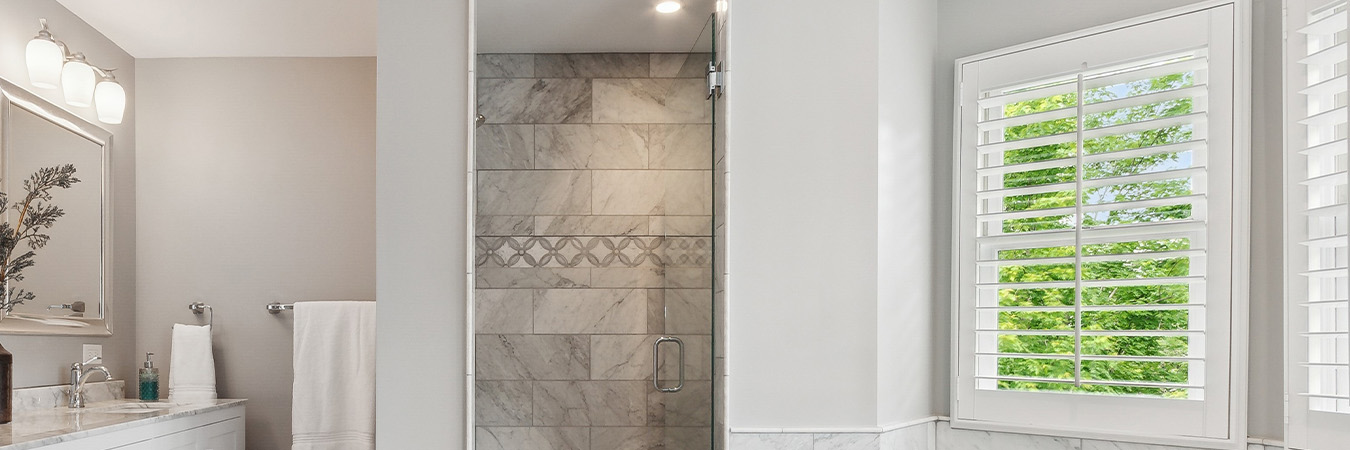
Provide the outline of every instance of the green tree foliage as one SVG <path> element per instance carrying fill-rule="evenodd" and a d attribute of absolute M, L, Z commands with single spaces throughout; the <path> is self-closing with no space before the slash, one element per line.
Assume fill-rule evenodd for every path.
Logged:
<path fill-rule="evenodd" d="M 999 329 L 1072 331 L 1080 320 L 1083 331 L 1188 330 L 1190 318 L 1188 309 L 1083 311 L 1080 319 L 1072 309 L 1077 301 L 1087 306 L 1189 304 L 1189 285 L 1162 282 L 1143 286 L 1068 288 L 1004 289 L 997 293 L 1000 307 L 1065 307 L 1066 311 L 1004 311 L 999 314 Z M 1111 183 L 1077 192 L 1077 116 L 1008 127 L 1001 132 L 1003 142 L 1062 134 L 1066 142 L 1004 151 L 1002 165 L 1058 160 L 1064 164 L 1050 168 L 1003 174 L 1002 188 L 1012 188 L 1061 184 L 1065 187 L 1051 192 L 1005 197 L 1002 203 L 1003 211 L 1027 211 L 1097 205 L 1192 195 L 1192 180 L 1187 177 L 1157 181 Z M 1074 336 L 1000 334 L 998 342 L 1000 352 L 1025 354 L 1029 357 L 1000 357 L 998 367 L 1001 376 L 1072 380 L 1079 370 L 1085 384 L 1012 381 L 999 381 L 1000 389 L 1040 390 L 1185 398 L 1187 391 L 1180 389 L 1091 384 L 1092 380 L 1177 383 L 1187 384 L 1190 364 L 1183 362 L 1083 359 L 1078 367 L 1073 359 L 1034 357 L 1038 355 L 1073 355 L 1076 345 Z M 1080 222 L 1084 228 L 1190 219 L 1191 206 L 1183 204 L 1157 207 L 1119 207 L 1077 216 L 1060 210 L 1043 216 L 1002 221 L 1002 233 L 1013 233 L 1074 229 Z M 1084 356 L 1186 356 L 1189 348 L 1188 338 L 1180 336 L 1082 336 L 1081 346 Z M 998 258 L 1004 260 L 1082 256 L 1109 255 L 1190 249 L 1189 239 L 1161 239 L 1072 246 L 1000 250 Z M 1084 262 L 1081 267 L 1082 280 L 1107 280 L 1182 277 L 1190 275 L 1189 257 Z M 1183 142 L 1193 139 L 1191 125 L 1178 125 L 1132 132 L 1110 133 L 1083 141 L 1084 156 Z M 1188 151 L 1089 162 L 1080 169 L 1085 181 L 1185 168 L 1191 160 Z M 1194 113 L 1194 100 L 1185 98 L 1088 114 L 1081 120 L 1085 131 Z M 1181 73 L 1084 91 L 1083 105 L 1193 86 L 1194 73 Z M 1076 270 L 1073 262 L 1000 266 L 999 282 L 1016 283 L 1075 280 Z M 1004 118 L 1079 107 L 1076 92 L 1008 104 L 1002 110 Z"/>

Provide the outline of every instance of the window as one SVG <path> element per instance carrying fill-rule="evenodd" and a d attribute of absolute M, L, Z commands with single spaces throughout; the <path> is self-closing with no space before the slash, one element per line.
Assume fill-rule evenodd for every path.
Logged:
<path fill-rule="evenodd" d="M 1234 228 L 1239 157 L 1235 128 L 1235 5 L 1209 4 L 960 61 L 957 184 L 958 209 L 954 426 L 1016 429 L 1172 443 L 1245 440 L 1235 435 L 1232 408 L 1235 310 L 1246 303 L 1234 296 L 1235 242 L 1246 243 Z"/>
<path fill-rule="evenodd" d="M 1347 232 L 1350 209 L 1347 205 L 1347 174 L 1346 117 L 1347 1 L 1292 0 L 1287 3 L 1286 100 L 1286 271 L 1288 341 L 1289 429 L 1288 442 L 1292 448 L 1337 448 L 1350 440 L 1350 278 Z"/>

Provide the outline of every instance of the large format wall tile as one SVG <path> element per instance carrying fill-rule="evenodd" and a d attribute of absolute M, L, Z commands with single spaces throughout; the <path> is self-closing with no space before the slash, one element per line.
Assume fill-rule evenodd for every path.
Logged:
<path fill-rule="evenodd" d="M 477 104 L 478 112 L 486 117 L 486 122 L 490 124 L 542 124 L 565 123 L 589 123 L 592 119 L 592 82 L 584 79 L 537 79 L 522 78 L 518 79 L 481 79 L 477 81 L 478 92 Z"/>
<path fill-rule="evenodd" d="M 594 123 L 657 123 L 680 124 L 711 124 L 710 104 L 706 99 L 706 82 L 701 79 L 668 79 L 595 79 L 593 83 L 594 106 Z"/>
<path fill-rule="evenodd" d="M 682 427 L 691 426 L 712 426 L 712 383 L 708 381 L 686 381 L 682 390 L 675 392 L 660 392 L 653 389 L 648 391 L 648 426 Z M 670 381 L 668 387 L 673 386 L 677 381 Z M 667 380 L 663 380 L 663 386 L 667 385 Z"/>
<path fill-rule="evenodd" d="M 711 60 L 711 53 L 657 53 L 651 55 L 651 77 L 658 78 L 701 78 L 707 77 L 708 65 Z"/>
<path fill-rule="evenodd" d="M 477 335 L 475 349 L 476 372 L 478 380 L 584 380 L 589 378 L 589 339 L 585 336 L 547 335 Z"/>
<path fill-rule="evenodd" d="M 1085 438 L 1082 442 L 1082 450 L 1199 450 L 1198 448 L 1190 447 L 1180 447 L 1160 445 L 1142 444 L 1122 442 L 1090 440 Z"/>
<path fill-rule="evenodd" d="M 735 450 L 812 450 L 814 443 L 812 434 L 752 434 L 738 433 L 731 436 L 730 449 Z"/>
<path fill-rule="evenodd" d="M 643 169 L 648 167 L 648 147 L 647 143 L 648 129 L 647 125 L 540 125 L 535 127 L 536 169 Z"/>
<path fill-rule="evenodd" d="M 475 219 L 475 230 L 476 236 L 517 236 L 534 234 L 536 219 L 531 216 L 492 216 L 478 215 Z"/>
<path fill-rule="evenodd" d="M 534 291 L 530 289 L 477 289 L 475 293 L 475 332 L 481 334 L 529 334 L 533 332 L 533 313 Z"/>
<path fill-rule="evenodd" d="M 578 427 L 478 427 L 475 434 L 475 445 L 477 450 L 591 450 L 590 434 L 588 428 Z"/>
<path fill-rule="evenodd" d="M 707 170 L 712 167 L 712 127 L 705 124 L 695 125 L 650 125 L 650 168 L 655 169 L 678 169 Z"/>
<path fill-rule="evenodd" d="M 871 433 L 837 433 L 835 434 L 818 434 L 814 435 L 814 445 L 813 450 L 880 450 L 881 446 L 880 435 Z"/>
<path fill-rule="evenodd" d="M 592 429 L 592 448 L 596 450 L 711 450 L 711 430 L 707 427 L 680 427 L 676 428 L 638 427 L 603 427 Z"/>
<path fill-rule="evenodd" d="M 584 288 L 592 285 L 592 278 L 591 269 L 579 268 L 483 268 L 476 268 L 476 276 L 475 283 L 477 288 L 504 288 L 508 289 L 547 288 Z"/>
<path fill-rule="evenodd" d="M 478 215 L 548 215 L 589 214 L 591 210 L 591 173 L 586 171 L 479 171 L 477 177 Z"/>
<path fill-rule="evenodd" d="M 655 337 L 647 335 L 595 335 L 590 337 L 592 354 L 591 379 L 596 380 L 650 380 L 653 372 L 653 344 Z"/>
<path fill-rule="evenodd" d="M 596 171 L 592 173 L 592 207 L 595 214 L 606 215 L 711 215 L 711 171 L 633 171 L 615 170 L 611 171 Z"/>
<path fill-rule="evenodd" d="M 534 396 L 534 424 L 541 426 L 640 426 L 646 423 L 646 383 L 641 381 L 540 381 L 535 383 Z"/>
<path fill-rule="evenodd" d="M 475 164 L 477 169 L 534 169 L 534 153 L 535 141 L 533 125 L 482 125 L 475 130 Z"/>
<path fill-rule="evenodd" d="M 650 216 L 650 234 L 660 236 L 712 236 L 712 217 L 706 215 L 688 216 Z"/>
<path fill-rule="evenodd" d="M 712 340 L 710 335 L 682 335 L 677 337 L 684 341 L 685 355 L 685 381 L 703 381 L 712 379 Z M 679 374 L 679 354 L 674 344 L 663 344 L 662 349 L 659 369 L 662 380 L 678 380 Z"/>
<path fill-rule="evenodd" d="M 475 399 L 475 423 L 480 426 L 528 426 L 532 424 L 532 386 L 530 381 L 477 381 Z"/>
<path fill-rule="evenodd" d="M 475 69 L 476 78 L 529 78 L 534 77 L 534 55 L 530 54 L 479 54 L 477 58 L 477 63 Z"/>
<path fill-rule="evenodd" d="M 662 298 L 665 314 L 663 322 L 664 328 L 662 332 L 669 334 L 694 334 L 699 335 L 712 334 L 713 328 L 712 293 L 711 289 L 666 289 Z"/>
<path fill-rule="evenodd" d="M 951 428 L 949 422 L 944 422 L 937 423 L 937 450 L 1081 450 L 1082 444 L 1080 439 L 981 431 L 956 429 Z"/>
<path fill-rule="evenodd" d="M 522 233 L 549 236 L 612 236 L 645 235 L 652 234 L 648 216 L 536 216 L 534 222 L 533 233 Z"/>
<path fill-rule="evenodd" d="M 535 54 L 535 76 L 546 78 L 643 78 L 649 76 L 649 54 L 615 53 L 572 53 L 568 54 Z"/>
<path fill-rule="evenodd" d="M 541 290 L 534 307 L 534 329 L 536 333 L 566 333 L 589 334 L 614 333 L 646 333 L 647 316 L 646 289 L 612 290 L 590 289 L 568 290 Z"/>
<path fill-rule="evenodd" d="M 934 423 L 928 422 L 895 430 L 885 433 L 881 437 L 881 450 L 933 450 L 935 443 L 933 439 Z"/>

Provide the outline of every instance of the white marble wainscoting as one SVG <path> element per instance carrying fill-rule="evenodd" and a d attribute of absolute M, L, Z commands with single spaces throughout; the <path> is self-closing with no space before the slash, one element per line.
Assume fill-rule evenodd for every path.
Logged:
<path fill-rule="evenodd" d="M 830 432 L 812 433 L 792 432 L 782 433 L 732 432 L 730 440 L 729 450 L 934 450 L 936 434 L 934 421 L 927 421 L 884 432 Z"/>
<path fill-rule="evenodd" d="M 68 406 L 70 389 L 69 385 L 59 385 L 14 389 L 13 394 L 13 406 L 15 414 L 34 410 L 55 408 Z M 91 403 L 107 401 L 125 398 L 124 380 L 113 380 L 112 381 L 88 383 L 85 387 L 86 403 Z"/>
<path fill-rule="evenodd" d="M 729 450 L 1199 450 L 1193 448 L 1023 434 L 953 429 L 946 419 L 937 419 L 882 433 L 804 433 L 732 432 Z M 1247 450 L 1272 450 L 1283 449 L 1283 445 L 1250 443 Z"/>

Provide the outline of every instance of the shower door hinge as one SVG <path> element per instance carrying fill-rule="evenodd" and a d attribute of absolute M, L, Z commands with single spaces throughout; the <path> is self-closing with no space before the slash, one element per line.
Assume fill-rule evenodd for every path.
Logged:
<path fill-rule="evenodd" d="M 710 61 L 708 65 L 707 77 L 708 87 L 708 94 L 707 98 L 712 99 L 715 95 L 719 98 L 723 95 L 725 88 L 725 73 L 721 70 L 718 63 Z"/>

